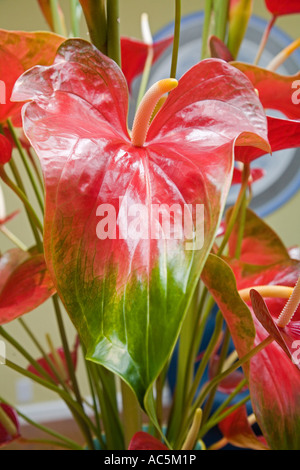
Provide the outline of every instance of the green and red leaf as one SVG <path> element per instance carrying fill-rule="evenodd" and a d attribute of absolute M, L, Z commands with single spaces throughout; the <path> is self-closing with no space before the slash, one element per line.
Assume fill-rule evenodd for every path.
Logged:
<path fill-rule="evenodd" d="M 32 255 L 19 249 L 12 249 L 0 257 L 0 325 L 9 322 L 20 316 L 33 310 L 43 303 L 55 293 L 55 289 L 47 269 L 43 254 Z"/>
<path fill-rule="evenodd" d="M 254 212 L 250 209 L 246 210 L 245 226 L 241 248 L 241 255 L 239 259 L 242 263 L 257 265 L 269 265 L 290 259 L 289 254 L 284 244 L 275 231 Z M 237 242 L 239 229 L 239 221 L 238 219 L 233 228 L 229 241 L 229 251 L 228 256 L 233 259 Z M 228 223 L 233 209 L 229 209 L 226 213 L 226 218 L 225 222 Z"/>
<path fill-rule="evenodd" d="M 45 243 L 46 262 L 58 292 L 87 350 L 87 358 L 100 363 L 121 376 L 134 390 L 142 404 L 146 393 L 167 360 L 176 342 L 189 300 L 214 239 L 231 183 L 234 145 L 253 145 L 268 150 L 266 118 L 255 91 L 246 77 L 224 61 L 212 59 L 199 63 L 180 79 L 178 87 L 170 93 L 164 105 L 151 123 L 145 145 L 139 148 L 132 145 L 127 127 L 128 96 L 126 80 L 116 64 L 87 42 L 80 40 L 68 40 L 61 46 L 53 66 L 34 68 L 23 75 L 15 88 L 14 99 L 31 102 L 25 105 L 23 113 L 25 132 L 40 158 L 46 186 Z M 195 242 L 183 237 L 178 239 L 146 236 L 138 232 L 137 237 L 125 236 L 124 222 L 128 217 L 125 199 L 130 207 L 136 203 L 145 208 L 148 227 L 162 227 L 151 208 L 155 204 L 174 205 L 182 211 L 185 205 L 203 205 L 205 218 L 203 244 L 195 250 Z M 115 225 L 109 235 L 97 232 L 105 214 L 96 211 L 113 207 Z M 171 217 L 171 234 L 175 233 L 176 215 Z M 192 219 L 195 227 L 197 217 L 193 212 Z"/>

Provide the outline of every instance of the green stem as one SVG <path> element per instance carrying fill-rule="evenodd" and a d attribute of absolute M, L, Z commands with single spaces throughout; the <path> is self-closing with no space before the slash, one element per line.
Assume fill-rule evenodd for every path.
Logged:
<path fill-rule="evenodd" d="M 44 202 L 38 188 L 34 177 L 30 167 L 28 163 L 27 157 L 21 143 L 13 126 L 10 119 L 7 120 L 8 127 L 14 142 L 17 148 L 30 181 L 33 189 L 40 208 L 42 212 L 43 215 L 44 213 Z"/>
<path fill-rule="evenodd" d="M 230 1 L 228 0 L 215 0 L 214 2 L 215 20 L 215 35 L 219 38 L 224 42 L 225 40 L 227 28 Z"/>
<path fill-rule="evenodd" d="M 232 400 L 238 395 L 247 382 L 247 380 L 243 379 L 238 385 L 235 389 L 222 403 L 218 408 L 211 416 L 204 426 L 201 427 L 200 433 L 198 437 L 200 438 L 206 435 L 206 433 L 223 419 L 224 414 L 222 414 L 223 410 L 227 408 Z M 248 400 L 250 398 L 247 398 L 247 402 Z"/>
<path fill-rule="evenodd" d="M 180 334 L 178 352 L 176 383 L 176 388 L 173 400 L 172 413 L 171 412 L 167 432 L 167 438 L 171 444 L 175 441 L 185 408 L 185 397 L 190 390 L 193 378 L 193 367 L 190 367 L 190 343 L 191 339 L 195 333 L 195 325 L 194 320 L 198 302 L 198 289 L 196 288 L 187 311 Z"/>
<path fill-rule="evenodd" d="M 246 193 L 244 193 L 241 205 L 240 212 L 238 218 L 239 223 L 238 226 L 237 240 L 236 244 L 234 258 L 239 259 L 241 255 L 242 245 L 245 227 L 246 219 L 246 211 L 248 203 L 248 199 Z"/>
<path fill-rule="evenodd" d="M 1 397 L 0 398 L 0 402 L 4 403 L 11 407 L 15 409 L 16 413 L 29 424 L 33 426 L 43 432 L 52 436 L 66 444 L 70 449 L 79 450 L 83 449 L 82 448 L 82 447 L 72 440 L 43 425 L 40 424 L 32 420 L 21 412 L 20 410 L 16 409 L 14 405 L 11 404 L 7 401 Z"/>
<path fill-rule="evenodd" d="M 188 413 L 193 402 L 194 398 L 208 363 L 211 357 L 211 355 L 220 336 L 221 330 L 222 332 L 223 318 L 221 312 L 218 312 L 216 319 L 214 331 L 212 335 L 196 373 L 192 386 L 185 403 L 183 412 L 181 425 L 180 428 L 180 432 L 175 445 L 175 448 L 179 448 L 181 445 L 184 438 L 184 434 L 186 429 L 189 425 Z M 195 408 L 192 419 L 196 410 Z"/>
<path fill-rule="evenodd" d="M 176 78 L 177 65 L 178 61 L 178 56 L 180 39 L 181 17 L 181 0 L 175 0 L 175 13 L 174 34 L 173 46 L 172 55 L 172 60 L 171 65 L 170 78 Z"/>
<path fill-rule="evenodd" d="M 103 53 L 107 55 L 107 29 L 106 6 L 106 0 L 79 0 L 84 14 L 90 37 L 91 43 Z"/>
<path fill-rule="evenodd" d="M 65 384 L 61 378 L 58 372 L 54 366 L 53 362 L 49 359 L 49 355 L 45 352 L 43 348 L 30 329 L 22 318 L 18 318 L 18 321 L 30 338 L 42 355 L 42 356 L 53 374 L 55 378 L 57 383 L 59 383 L 63 387 L 66 392 L 68 392 L 68 390 Z"/>
<path fill-rule="evenodd" d="M 121 61 L 120 38 L 120 28 L 119 5 L 119 0 L 108 0 L 107 5 L 107 55 L 117 63 L 121 68 Z"/>
<path fill-rule="evenodd" d="M 30 218 L 42 234 L 43 232 L 43 227 L 37 215 L 24 192 L 17 186 L 13 183 L 13 182 L 9 177 L 4 169 L 3 165 L 1 168 L 0 166 L 0 176 L 5 183 L 14 192 L 23 203 L 27 211 L 30 216 Z"/>
<path fill-rule="evenodd" d="M 226 327 L 225 337 L 224 338 L 218 363 L 216 374 L 217 376 L 220 372 L 221 373 L 223 365 L 227 355 L 230 339 L 230 333 L 228 329 L 228 327 Z M 206 401 L 205 406 L 203 410 L 203 423 L 204 425 L 207 420 L 214 402 L 215 396 L 217 389 L 217 384 L 211 391 Z"/>
<path fill-rule="evenodd" d="M 122 397 L 123 405 L 123 420 L 125 443 L 125 448 L 128 449 L 129 444 L 134 434 L 142 429 L 141 411 L 136 397 L 133 392 L 126 383 L 122 379 L 121 384 Z"/>
<path fill-rule="evenodd" d="M 39 232 L 33 220 L 30 212 L 25 205 L 25 208 L 28 219 L 35 239 L 37 247 L 40 252 L 43 252 L 43 246 L 41 238 L 39 234 Z M 17 185 L 25 196 L 27 196 L 25 188 L 21 177 L 17 167 L 13 159 L 11 159 L 9 163 L 9 165 L 15 179 Z"/>
<path fill-rule="evenodd" d="M 239 194 L 232 211 L 230 219 L 227 225 L 225 233 L 221 244 L 220 245 L 217 255 L 221 256 L 226 245 L 230 237 L 232 231 L 235 224 L 241 207 L 243 203 L 244 199 L 248 186 L 248 182 L 250 173 L 250 168 L 248 164 L 244 164 L 242 183 Z"/>
<path fill-rule="evenodd" d="M 268 337 L 230 367 L 220 374 L 212 379 L 204 388 L 202 392 L 197 398 L 192 408 L 191 415 L 192 417 L 197 408 L 201 407 L 206 397 L 215 386 L 236 370 L 247 362 L 258 353 L 267 346 L 274 340 L 272 336 L 268 336 Z"/>
<path fill-rule="evenodd" d="M 53 303 L 60 334 L 65 355 L 67 366 L 73 389 L 78 405 L 84 414 L 84 410 L 81 396 L 76 376 L 70 351 L 64 325 L 61 311 L 57 294 L 55 294 L 52 298 Z M 81 422 L 81 428 L 87 440 L 87 442 L 90 448 L 94 447 L 92 436 L 89 428 L 85 422 Z"/>
<path fill-rule="evenodd" d="M 272 29 L 276 21 L 277 17 L 278 16 L 273 16 L 269 23 L 268 24 L 264 32 L 258 51 L 254 61 L 254 65 L 258 65 L 262 55 L 267 43 Z"/>
<path fill-rule="evenodd" d="M 6 332 L 2 326 L 0 326 L 0 335 L 5 339 L 24 357 L 34 368 L 37 372 L 47 380 L 54 384 L 56 384 L 55 383 L 52 378 L 47 372 L 29 353 L 10 335 Z"/>
<path fill-rule="evenodd" d="M 205 3 L 205 12 L 203 29 L 202 36 L 202 53 L 201 58 L 204 59 L 208 57 L 209 57 L 209 53 L 208 40 L 210 33 L 212 29 L 213 17 L 213 10 L 214 0 L 206 0 Z"/>
<path fill-rule="evenodd" d="M 84 422 L 88 427 L 95 432 L 97 432 L 96 428 L 93 423 L 89 418 L 83 411 L 81 407 L 76 403 L 68 393 L 61 389 L 57 386 L 45 380 L 25 369 L 19 366 L 6 358 L 5 361 L 5 365 L 16 372 L 28 378 L 42 386 L 59 395 L 66 403 L 73 412 L 73 415 L 79 425 L 80 425 L 80 422 Z M 81 421 L 77 420 L 79 415 Z"/>
<path fill-rule="evenodd" d="M 145 94 L 149 79 L 152 64 L 153 60 L 153 55 L 154 55 L 152 46 L 150 46 L 148 50 L 148 52 L 143 72 L 140 85 L 139 90 L 136 107 L 136 109 L 138 108 L 142 99 L 144 95 Z"/>
<path fill-rule="evenodd" d="M 54 28 L 54 32 L 62 36 L 66 36 L 66 32 L 61 20 L 61 18 L 59 12 L 59 4 L 58 0 L 50 0 L 50 5 L 53 23 Z"/>
<path fill-rule="evenodd" d="M 98 430 L 97 436 L 101 445 L 102 449 L 106 448 L 104 442 L 100 442 L 102 441 L 102 431 L 100 417 L 100 411 L 98 403 L 96 397 L 95 389 L 92 378 L 92 375 L 89 369 L 89 365 L 83 354 L 83 360 L 85 367 L 86 372 L 93 404 L 95 422 Z"/>
<path fill-rule="evenodd" d="M 80 12 L 78 0 L 70 0 L 70 14 L 71 22 L 72 36 L 75 37 L 79 37 L 80 35 L 80 25 L 79 20 L 80 22 L 80 16 L 79 12 Z"/>
<path fill-rule="evenodd" d="M 250 400 L 250 396 L 248 394 L 247 396 L 243 398 L 221 414 L 213 421 L 210 421 L 207 425 L 202 427 L 198 436 L 198 439 L 201 439 L 201 437 L 205 436 L 206 433 L 231 414 L 236 410 L 246 403 Z"/>
<path fill-rule="evenodd" d="M 0 225 L 0 231 L 15 245 L 23 251 L 27 251 L 27 248 L 25 244 L 17 237 L 4 225 Z"/>

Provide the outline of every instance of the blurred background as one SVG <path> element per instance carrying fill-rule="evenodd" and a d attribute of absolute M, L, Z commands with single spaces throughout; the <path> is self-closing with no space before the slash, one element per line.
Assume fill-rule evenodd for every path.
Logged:
<path fill-rule="evenodd" d="M 274 157 L 266 157 L 268 180 L 256 188 L 256 209 L 279 235 L 288 247 L 299 243 L 300 222 L 299 213 L 300 200 L 299 187 L 300 160 L 295 151 L 287 152 Z M 0 395 L 17 405 L 35 419 L 47 421 L 63 417 L 65 412 L 56 401 L 57 396 L 32 383 L 9 370 L 0 364 Z M 140 17 L 143 12 L 148 12 L 150 25 L 154 37 L 159 38 L 172 33 L 172 23 L 174 16 L 174 0 L 120 0 L 120 21 L 121 35 L 141 38 Z M 181 36 L 183 55 L 180 60 L 178 71 L 179 75 L 196 62 L 198 51 L 200 56 L 200 43 L 202 19 L 201 12 L 204 6 L 204 0 L 182 0 L 183 19 Z M 4 29 L 34 31 L 48 29 L 36 0 L 0 0 L 0 28 Z M 46 333 L 50 335 L 55 346 L 59 347 L 61 343 L 51 301 L 24 317 L 42 344 L 46 347 L 45 337 Z M 270 19 L 270 15 L 266 9 L 262 0 L 254 0 L 254 14 L 256 18 L 249 28 L 249 38 L 241 52 L 241 60 L 251 60 L 255 45 L 259 43 L 266 21 Z M 299 14 L 279 18 L 270 41 L 270 47 L 279 48 L 288 41 L 299 36 Z M 26 217 L 21 214 L 9 224 L 10 230 L 18 235 L 29 247 L 32 243 L 31 236 Z M 7 331 L 19 340 L 32 355 L 37 356 L 37 352 L 18 323 L 7 324 Z M 153 71 L 150 81 L 160 77 L 170 69 L 171 57 L 171 50 L 168 50 Z M 3 185 L 8 214 L 21 207 L 20 203 Z M 288 73 L 296 73 L 300 68 L 299 52 L 295 52 L 287 68 Z M 78 374 L 84 393 L 88 393 L 85 372 L 81 358 L 79 358 Z M 24 360 L 7 344 L 6 352 L 8 358 L 25 366 Z M 67 316 L 63 315 L 71 345 L 75 340 L 75 332 Z M 0 252 L 4 252 L 12 246 L 0 232 Z M 88 39 L 87 29 L 83 18 L 80 37 Z M 61 0 L 61 4 L 68 18 L 68 0 Z M 262 60 L 268 60 L 268 49 Z M 136 82 L 135 89 L 139 88 Z"/>

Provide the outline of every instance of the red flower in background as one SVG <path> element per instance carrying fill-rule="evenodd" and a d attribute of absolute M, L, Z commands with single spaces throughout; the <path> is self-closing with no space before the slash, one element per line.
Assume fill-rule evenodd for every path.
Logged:
<path fill-rule="evenodd" d="M 7 31 L 0 28 L 0 75 L 1 79 L 5 85 L 5 98 L 0 107 L 0 124 L 6 122 L 8 118 L 12 118 L 15 125 L 21 126 L 20 113 L 22 105 L 19 103 L 10 102 L 11 92 L 16 81 L 23 72 L 37 64 L 44 65 L 51 64 L 55 56 L 57 48 L 64 40 L 64 38 L 53 33 L 45 32 Z"/>
<path fill-rule="evenodd" d="M 290 14 L 300 13 L 300 5 L 299 0 L 265 0 L 266 6 L 270 12 L 271 13 L 275 16 L 278 16 Z"/>
<path fill-rule="evenodd" d="M 58 348 L 55 352 L 49 353 L 48 358 L 57 372 L 60 378 L 65 382 L 69 382 L 70 378 L 65 352 L 63 348 Z M 40 358 L 36 360 L 44 370 L 52 379 L 57 385 L 60 381 L 47 362 L 44 358 Z M 79 343 L 79 338 L 77 337 L 72 351 L 71 352 L 71 358 L 74 369 L 76 371 L 77 363 L 77 359 Z M 30 364 L 27 369 L 31 372 L 40 377 L 45 378 Z"/>
<path fill-rule="evenodd" d="M 16 440 L 20 437 L 20 427 L 18 418 L 17 414 L 13 408 L 3 403 L 0 403 L 0 448 Z"/>

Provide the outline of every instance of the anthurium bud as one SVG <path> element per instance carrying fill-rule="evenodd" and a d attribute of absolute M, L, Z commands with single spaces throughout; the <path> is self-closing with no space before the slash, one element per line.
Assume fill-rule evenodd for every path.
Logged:
<path fill-rule="evenodd" d="M 248 23 L 252 13 L 253 0 L 231 0 L 229 18 L 228 47 L 232 55 L 236 58 L 238 54 L 240 47 L 245 35 L 247 29 Z"/>
<path fill-rule="evenodd" d="M 12 154 L 12 146 L 10 142 L 4 135 L 0 134 L 0 165 L 3 165 L 9 162 L 11 158 Z"/>

